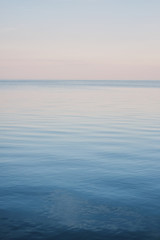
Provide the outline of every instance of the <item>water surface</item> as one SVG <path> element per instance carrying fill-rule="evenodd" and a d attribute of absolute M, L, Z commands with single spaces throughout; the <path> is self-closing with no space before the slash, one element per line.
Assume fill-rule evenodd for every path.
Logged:
<path fill-rule="evenodd" d="M 71 239 L 99 239 L 106 240 L 133 239 L 156 240 L 160 239 L 160 124 L 160 81 L 0 81 L 0 239 L 6 240 L 29 239 Z"/>

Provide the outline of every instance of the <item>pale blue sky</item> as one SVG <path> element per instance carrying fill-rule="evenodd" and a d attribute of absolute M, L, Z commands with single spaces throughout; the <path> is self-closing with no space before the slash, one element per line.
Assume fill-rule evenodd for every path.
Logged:
<path fill-rule="evenodd" d="M 0 79 L 141 79 L 151 79 L 160 80 L 160 1 L 158 0 L 0 0 Z"/>

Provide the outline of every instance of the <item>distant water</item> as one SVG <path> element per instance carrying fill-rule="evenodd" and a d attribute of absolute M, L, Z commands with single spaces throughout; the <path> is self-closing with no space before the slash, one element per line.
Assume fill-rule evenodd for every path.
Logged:
<path fill-rule="evenodd" d="M 7 240 L 83 240 L 160 240 L 160 81 L 0 81 L 0 240 Z"/>

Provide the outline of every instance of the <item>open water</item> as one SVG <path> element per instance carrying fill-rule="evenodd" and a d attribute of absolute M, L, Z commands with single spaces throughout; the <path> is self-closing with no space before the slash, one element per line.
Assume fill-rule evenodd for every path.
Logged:
<path fill-rule="evenodd" d="M 0 81 L 0 240 L 7 240 L 88 240 L 160 240 L 160 81 Z"/>

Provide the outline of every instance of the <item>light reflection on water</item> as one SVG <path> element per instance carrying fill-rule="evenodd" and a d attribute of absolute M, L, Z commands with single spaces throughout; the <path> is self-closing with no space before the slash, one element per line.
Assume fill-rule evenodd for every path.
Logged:
<path fill-rule="evenodd" d="M 0 83 L 0 157 L 0 205 L 1 239 L 114 239 L 159 239 L 160 206 L 159 202 L 160 194 L 159 174 L 160 164 L 160 83 L 151 81 L 142 83 L 122 81 L 116 82 L 106 82 L 102 81 L 86 82 L 69 81 L 63 82 L 8 81 Z"/>

